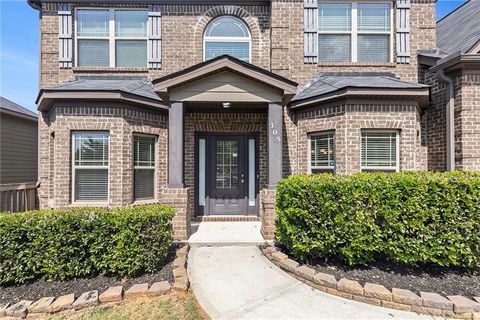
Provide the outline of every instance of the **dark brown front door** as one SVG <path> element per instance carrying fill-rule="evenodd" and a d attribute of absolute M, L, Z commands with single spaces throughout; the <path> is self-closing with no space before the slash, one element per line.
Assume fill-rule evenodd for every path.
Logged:
<path fill-rule="evenodd" d="M 256 140 L 255 136 L 239 135 L 205 135 L 197 138 L 197 208 L 199 214 L 212 215 L 239 215 L 256 214 L 257 208 L 257 190 L 256 145 Z"/>

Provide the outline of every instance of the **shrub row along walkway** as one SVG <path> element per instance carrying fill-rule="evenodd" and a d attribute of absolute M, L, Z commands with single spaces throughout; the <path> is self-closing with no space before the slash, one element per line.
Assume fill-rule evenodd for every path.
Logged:
<path fill-rule="evenodd" d="M 413 313 L 383 308 L 344 299 L 315 290 L 287 274 L 267 260 L 256 246 L 234 247 L 199 247 L 190 249 L 188 268 L 192 288 L 200 304 L 213 319 L 353 319 L 434 319 L 429 316 L 421 316 Z"/>

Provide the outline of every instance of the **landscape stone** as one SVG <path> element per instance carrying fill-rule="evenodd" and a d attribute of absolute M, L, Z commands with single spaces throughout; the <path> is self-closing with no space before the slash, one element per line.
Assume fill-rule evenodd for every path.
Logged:
<path fill-rule="evenodd" d="M 280 267 L 291 272 L 294 272 L 295 270 L 299 265 L 299 263 L 291 259 L 284 259 L 278 262 Z"/>
<path fill-rule="evenodd" d="M 319 272 L 314 277 L 314 283 L 330 288 L 335 289 L 337 288 L 337 283 L 336 278 L 332 275 Z"/>
<path fill-rule="evenodd" d="M 4 304 L 0 304 L 0 317 L 5 316 L 6 314 L 6 309 L 9 307 L 10 303 L 6 303 Z"/>
<path fill-rule="evenodd" d="M 116 287 L 111 287 L 109 288 L 99 296 L 99 298 L 100 302 L 104 303 L 105 302 L 117 302 L 122 300 L 123 296 L 123 286 L 114 286 Z"/>
<path fill-rule="evenodd" d="M 369 283 L 366 283 L 364 287 L 364 291 L 365 297 L 375 298 L 381 300 L 392 301 L 392 293 L 386 288 L 382 285 Z"/>
<path fill-rule="evenodd" d="M 358 296 L 354 295 L 353 298 L 353 300 L 358 301 L 364 303 L 370 304 L 372 305 L 381 306 L 381 300 L 375 298 L 371 298 L 362 296 Z"/>
<path fill-rule="evenodd" d="M 174 289 L 182 291 L 187 291 L 189 286 L 189 281 L 187 276 L 183 277 L 175 278 L 175 280 L 173 286 Z"/>
<path fill-rule="evenodd" d="M 95 290 L 93 291 L 85 292 L 74 302 L 72 306 L 77 309 L 89 307 L 98 304 L 98 292 L 99 291 Z"/>
<path fill-rule="evenodd" d="M 453 302 L 453 310 L 458 313 L 463 313 L 480 312 L 480 304 L 474 301 L 460 295 L 454 295 L 452 296 L 447 296 L 449 300 Z"/>
<path fill-rule="evenodd" d="M 148 293 L 149 296 L 157 296 L 162 294 L 170 290 L 171 286 L 169 282 L 167 281 L 163 281 L 159 282 L 156 282 L 152 284 L 147 293 Z"/>
<path fill-rule="evenodd" d="M 55 297 L 43 297 L 31 304 L 28 308 L 28 312 L 31 313 L 43 313 L 48 311 L 48 308 L 52 303 L 55 299 Z"/>
<path fill-rule="evenodd" d="M 288 259 L 288 256 L 282 252 L 278 251 L 275 252 L 271 255 L 273 256 L 271 256 L 274 261 L 281 261 L 285 259 Z"/>
<path fill-rule="evenodd" d="M 381 300 L 382 306 L 388 308 L 399 310 L 407 311 L 411 311 L 412 307 L 409 305 L 407 305 L 399 303 L 389 301 Z"/>
<path fill-rule="evenodd" d="M 186 276 L 186 268 L 184 267 L 176 267 L 178 268 L 174 268 L 172 271 L 174 278 L 177 278 Z"/>
<path fill-rule="evenodd" d="M 146 297 L 147 295 L 148 287 L 149 289 L 148 283 L 143 283 L 141 284 L 136 284 L 134 285 L 125 292 L 126 299 L 127 298 L 133 298 L 142 297 Z"/>
<path fill-rule="evenodd" d="M 6 309 L 6 315 L 8 316 L 17 317 L 21 317 L 23 318 L 27 316 L 28 312 L 28 308 L 33 302 L 34 301 L 25 300 L 21 300 L 21 301 L 11 306 Z"/>
<path fill-rule="evenodd" d="M 453 302 L 452 302 L 444 297 L 436 293 L 430 292 L 420 292 L 420 296 L 422 297 L 423 301 L 423 305 L 424 307 L 435 308 L 445 310 L 453 310 Z"/>
<path fill-rule="evenodd" d="M 338 281 L 337 285 L 337 289 L 344 292 L 350 293 L 356 295 L 363 296 L 363 289 L 361 285 L 356 281 L 351 280 L 349 279 L 343 278 Z"/>
<path fill-rule="evenodd" d="M 314 280 L 314 276 L 316 272 L 315 270 L 307 266 L 303 265 L 301 265 L 295 269 L 295 274 L 305 279 L 313 282 Z"/>
<path fill-rule="evenodd" d="M 437 308 L 432 308 L 420 306 L 412 306 L 411 309 L 411 311 L 422 314 L 426 314 L 434 316 L 443 316 L 445 315 L 445 311 Z"/>
<path fill-rule="evenodd" d="M 176 258 L 175 259 L 172 264 L 173 269 L 174 268 L 181 267 L 185 267 L 186 263 L 186 257 L 184 256 L 180 256 Z"/>
<path fill-rule="evenodd" d="M 188 245 L 184 245 L 184 246 L 177 250 L 176 252 L 176 256 L 179 257 L 181 256 L 186 257 L 186 256 L 188 252 Z"/>
<path fill-rule="evenodd" d="M 59 297 L 49 306 L 48 311 L 51 312 L 56 312 L 64 310 L 70 308 L 73 303 L 75 300 L 75 296 L 72 292 L 72 294 L 64 295 Z"/>
<path fill-rule="evenodd" d="M 404 304 L 421 307 L 423 302 L 422 303 L 422 298 L 421 298 L 410 290 L 394 288 L 392 290 L 393 300 L 394 302 Z"/>
<path fill-rule="evenodd" d="M 276 247 L 274 246 L 268 246 L 263 250 L 268 254 L 272 254 L 277 251 Z"/>

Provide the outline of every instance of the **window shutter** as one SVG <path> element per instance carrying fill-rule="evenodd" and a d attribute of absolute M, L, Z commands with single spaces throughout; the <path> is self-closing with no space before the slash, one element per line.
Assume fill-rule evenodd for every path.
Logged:
<path fill-rule="evenodd" d="M 59 67 L 63 69 L 70 68 L 72 67 L 72 29 L 72 16 L 71 5 L 63 3 L 58 5 L 59 32 Z"/>
<path fill-rule="evenodd" d="M 396 43 L 397 63 L 404 64 L 410 63 L 410 4 L 410 0 L 397 0 L 396 23 Z"/>
<path fill-rule="evenodd" d="M 317 0 L 304 0 L 304 63 L 317 63 L 318 59 L 318 38 L 317 34 L 318 16 Z"/>
<path fill-rule="evenodd" d="M 147 49 L 148 53 L 148 67 L 151 69 L 160 69 L 161 67 L 162 50 L 161 45 L 161 13 L 159 5 L 150 5 L 148 15 L 148 45 Z"/>

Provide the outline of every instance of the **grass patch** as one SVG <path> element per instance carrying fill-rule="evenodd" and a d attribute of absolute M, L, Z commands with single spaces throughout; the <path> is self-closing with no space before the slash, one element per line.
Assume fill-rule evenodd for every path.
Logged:
<path fill-rule="evenodd" d="M 184 298 L 179 297 L 175 292 L 155 298 L 147 299 L 127 300 L 118 305 L 108 306 L 99 306 L 92 309 L 77 312 L 73 314 L 54 316 L 48 320 L 138 320 L 192 320 L 203 320 L 208 318 L 200 308 L 194 296 L 190 293 Z"/>

